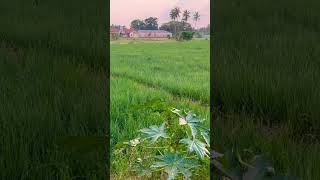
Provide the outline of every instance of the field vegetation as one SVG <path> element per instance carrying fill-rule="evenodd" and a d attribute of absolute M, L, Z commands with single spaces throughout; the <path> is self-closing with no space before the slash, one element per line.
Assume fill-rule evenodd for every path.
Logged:
<path fill-rule="evenodd" d="M 214 105 L 216 109 L 214 122 L 217 124 L 213 130 L 216 146 L 249 148 L 254 151 L 266 153 L 273 162 L 278 170 L 287 173 L 292 174 L 302 179 L 319 179 L 320 156 L 319 152 L 320 113 L 319 108 L 320 102 L 319 37 L 315 34 L 319 29 L 319 15 L 317 11 L 320 4 L 314 0 L 306 2 L 281 0 L 276 2 L 250 0 L 245 2 L 241 1 L 223 1 L 214 3 L 215 9 L 213 13 L 214 30 L 212 56 L 213 64 L 212 75 Z"/>
<path fill-rule="evenodd" d="M 159 103 L 169 109 L 172 107 L 194 111 L 197 115 L 205 119 L 206 126 L 209 127 L 209 72 L 209 41 L 193 41 L 189 42 L 146 43 L 132 44 L 112 44 L 110 48 L 111 52 L 111 83 L 110 87 L 111 99 L 110 97 L 111 115 L 111 161 L 111 174 L 114 179 L 125 179 L 129 177 L 135 177 L 138 175 L 132 172 L 128 161 L 137 154 L 126 154 L 119 156 L 115 155 L 114 150 L 124 142 L 135 138 L 139 134 L 138 130 L 149 126 L 164 123 L 158 113 L 153 111 L 152 106 Z M 204 179 L 209 178 L 209 164 L 204 165 L 201 178 Z M 155 176 L 150 179 L 157 177 Z"/>
<path fill-rule="evenodd" d="M 100 149 L 96 152 L 85 154 L 75 154 L 61 148 L 57 143 L 59 138 L 69 136 L 102 136 L 106 135 L 107 95 L 107 87 L 106 66 L 107 60 L 105 27 L 103 23 L 107 16 L 106 10 L 100 7 L 105 7 L 105 1 L 97 1 L 88 3 L 87 1 L 36 1 L 11 0 L 0 2 L 0 39 L 1 43 L 0 52 L 0 133 L 0 179 L 104 179 L 106 175 L 106 156 L 105 149 Z"/>

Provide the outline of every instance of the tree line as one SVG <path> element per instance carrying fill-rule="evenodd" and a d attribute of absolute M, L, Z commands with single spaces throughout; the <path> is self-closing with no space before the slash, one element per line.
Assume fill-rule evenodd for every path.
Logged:
<path fill-rule="evenodd" d="M 132 28 L 136 30 L 159 30 L 157 29 L 169 31 L 174 34 L 176 34 L 181 31 L 191 31 L 197 28 L 197 23 L 200 19 L 200 15 L 199 12 L 195 12 L 192 16 L 192 19 L 194 23 L 193 26 L 187 21 L 189 21 L 191 17 L 191 12 L 188 10 L 184 10 L 183 13 L 179 7 L 175 7 L 169 12 L 169 16 L 171 20 L 172 21 L 162 24 L 159 28 L 158 25 L 158 18 L 154 17 L 150 17 L 145 19 L 145 20 L 136 19 L 130 22 L 130 28 Z"/>

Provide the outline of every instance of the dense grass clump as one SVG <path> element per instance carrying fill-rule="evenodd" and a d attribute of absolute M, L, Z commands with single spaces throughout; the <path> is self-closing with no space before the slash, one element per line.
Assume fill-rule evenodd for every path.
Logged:
<path fill-rule="evenodd" d="M 106 49 L 104 45 L 105 27 L 103 23 L 106 16 L 104 1 L 89 2 L 85 1 L 38 1 L 38 5 L 31 3 L 34 1 L 12 0 L 0 2 L 0 104 L 0 179 L 104 179 L 106 175 L 106 154 L 103 148 L 96 152 L 85 154 L 74 154 L 57 146 L 58 138 L 68 136 L 102 136 L 106 134 L 107 97 L 106 58 Z"/>

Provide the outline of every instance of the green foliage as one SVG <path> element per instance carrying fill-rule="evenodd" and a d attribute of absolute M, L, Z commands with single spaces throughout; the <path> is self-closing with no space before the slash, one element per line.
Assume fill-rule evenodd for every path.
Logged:
<path fill-rule="evenodd" d="M 202 141 L 201 137 L 196 136 L 196 132 L 200 131 L 199 127 L 203 120 L 195 119 L 195 114 L 191 112 L 180 114 L 180 110 L 173 108 L 171 111 L 171 115 L 167 114 L 169 110 L 162 108 L 163 109 L 158 109 L 161 114 L 166 114 L 162 116 L 164 121 L 160 127 L 156 126 L 151 126 L 148 128 L 144 128 L 139 131 L 142 132 L 142 136 L 128 142 L 123 143 L 129 145 L 127 148 L 132 151 L 137 148 L 143 148 L 142 152 L 149 152 L 138 158 L 140 163 L 145 159 L 150 159 L 150 164 L 146 166 L 147 161 L 143 161 L 144 165 L 135 165 L 135 171 L 142 173 L 141 175 L 146 175 L 151 171 L 155 172 L 158 171 L 165 172 L 166 176 L 166 179 L 171 180 L 175 179 L 181 175 L 184 177 L 189 179 L 193 174 L 192 172 L 196 170 L 201 170 L 199 164 L 209 160 L 209 150 L 207 149 L 209 145 Z M 209 135 L 209 131 L 202 128 L 202 132 Z M 147 151 L 150 149 L 157 149 L 153 151 Z M 181 122 L 182 117 L 184 122 L 182 124 Z M 188 138 L 179 138 L 184 136 Z M 136 143 L 130 143 L 131 141 Z M 189 133 L 192 132 L 192 135 Z"/>
<path fill-rule="evenodd" d="M 189 10 L 184 10 L 183 13 L 182 17 L 183 15 L 182 21 L 187 22 L 189 20 L 190 16 L 190 11 Z"/>
<path fill-rule="evenodd" d="M 188 149 L 190 153 L 195 152 L 198 156 L 199 157 L 202 159 L 206 156 L 208 156 L 209 152 L 206 147 L 206 144 L 195 138 L 193 140 L 191 136 L 190 136 L 186 139 L 182 139 L 178 142 L 188 145 Z"/>
<path fill-rule="evenodd" d="M 108 51 L 106 47 L 109 36 L 106 31 L 108 11 L 106 6 L 107 2 L 103 0 L 91 2 L 83 0 L 58 1 L 39 0 L 35 1 L 15 0 L 5 0 L 0 2 L 0 95 L 0 179 L 36 179 L 50 180 L 57 179 L 106 179 L 106 170 L 105 149 L 98 147 L 103 140 L 90 142 L 90 139 L 82 138 L 84 142 L 91 144 L 88 149 L 83 149 L 80 142 L 72 138 L 64 142 L 70 145 L 60 149 L 56 144 L 58 137 L 78 136 L 82 137 L 91 136 L 103 136 L 106 131 L 106 120 L 107 111 L 106 106 L 107 88 L 107 80 L 106 76 Z M 89 153 L 74 156 L 72 152 L 80 152 L 85 151 L 98 150 L 94 153 Z M 71 148 L 71 152 L 65 150 Z"/>
<path fill-rule="evenodd" d="M 145 28 L 145 22 L 141 20 L 137 19 L 136 19 L 132 21 L 131 20 L 130 28 L 132 28 L 136 30 L 144 30 Z"/>
<path fill-rule="evenodd" d="M 174 7 L 170 12 L 169 14 L 170 18 L 174 21 L 180 17 L 181 9 L 178 7 Z"/>
<path fill-rule="evenodd" d="M 157 89 L 160 88 L 178 97 L 189 98 L 203 103 L 204 104 L 209 104 L 210 90 L 210 61 L 209 54 L 210 50 L 208 41 L 204 41 L 188 41 L 181 43 L 173 42 L 163 43 L 152 43 L 120 45 L 116 44 L 111 45 L 111 55 L 110 53 L 111 66 L 110 70 L 112 75 L 122 78 L 127 78 Z"/>
<path fill-rule="evenodd" d="M 144 20 L 145 24 L 145 29 L 148 30 L 158 30 L 158 18 L 154 17 L 150 17 L 148 18 L 147 18 Z"/>
<path fill-rule="evenodd" d="M 136 19 L 131 22 L 130 27 L 136 30 L 158 30 L 158 18 L 154 17 L 150 17 L 143 20 Z"/>
<path fill-rule="evenodd" d="M 165 154 L 160 156 L 155 157 L 159 160 L 150 166 L 151 168 L 155 169 L 159 169 L 164 168 L 164 170 L 168 175 L 167 179 L 170 180 L 171 180 L 175 179 L 178 175 L 180 172 L 186 178 L 190 178 L 192 175 L 192 171 L 190 170 L 198 166 L 199 165 L 195 162 L 197 161 L 187 159 L 177 152 L 175 153 L 171 153 L 169 152 Z"/>
<path fill-rule="evenodd" d="M 160 30 L 164 30 L 170 32 L 174 34 L 175 33 L 175 29 L 180 30 L 191 31 L 192 29 L 192 27 L 190 23 L 186 22 L 174 21 L 169 21 L 171 22 L 163 23 L 159 28 Z"/>
<path fill-rule="evenodd" d="M 168 138 L 168 136 L 165 131 L 165 123 L 164 123 L 159 127 L 155 126 L 151 126 L 148 128 L 141 129 L 140 132 L 144 133 L 144 136 L 142 136 L 142 140 L 146 140 L 150 139 L 152 143 L 156 142 L 160 137 L 164 138 Z"/>
<path fill-rule="evenodd" d="M 217 4 L 213 17 L 217 17 L 213 21 L 218 23 L 213 25 L 214 39 L 213 49 L 215 53 L 212 54 L 214 59 L 212 69 L 213 75 L 215 104 L 223 109 L 225 113 L 242 111 L 248 114 L 254 114 L 266 124 L 278 126 L 287 126 L 297 141 L 301 140 L 305 134 L 312 134 L 319 137 L 320 127 L 320 113 L 319 109 L 320 103 L 320 83 L 319 58 L 320 48 L 316 33 L 319 29 L 320 16 L 318 12 L 320 3 L 314 0 L 304 2 L 297 0 L 282 0 L 278 3 L 272 3 L 268 1 L 261 1 L 250 0 L 246 2 L 227 0 Z M 221 22 L 218 17 L 223 17 Z"/>
<path fill-rule="evenodd" d="M 168 107 L 167 103 L 187 109 L 192 109 L 196 112 L 209 118 L 209 81 L 209 44 L 205 41 L 191 41 L 185 42 L 131 44 L 111 45 L 111 120 L 112 148 L 116 148 L 117 143 L 136 137 L 137 129 L 148 127 L 153 124 L 161 125 L 162 121 L 157 112 L 157 107 Z M 251 54 L 259 54 L 255 51 L 244 51 L 248 48 L 240 48 L 236 51 L 217 51 L 224 54 L 214 54 L 223 59 L 228 63 L 224 65 L 222 61 L 217 60 L 214 69 L 215 107 L 222 106 L 222 110 L 231 110 L 222 112 L 218 118 L 214 127 L 211 131 L 214 132 L 214 147 L 217 151 L 227 153 L 227 149 L 232 149 L 233 145 L 237 144 L 243 148 L 252 148 L 255 154 L 263 153 L 272 163 L 277 173 L 282 174 L 288 173 L 307 179 L 317 179 L 320 175 L 318 170 L 320 160 L 319 156 L 320 148 L 319 144 L 305 144 L 292 140 L 291 135 L 286 133 L 287 128 L 284 122 L 284 128 L 271 128 L 265 124 L 257 124 L 257 122 L 271 122 L 268 116 L 261 114 L 254 115 L 249 112 L 259 108 L 266 107 L 275 113 L 279 111 L 273 107 L 282 102 L 289 106 L 292 101 L 287 101 L 286 94 L 296 90 L 302 90 L 306 88 L 294 88 L 290 92 L 285 86 L 285 80 L 273 87 L 262 83 L 274 80 L 276 76 L 261 76 L 277 65 L 281 65 L 281 69 L 286 69 L 286 63 L 278 60 L 271 63 L 264 63 L 274 61 L 265 57 L 257 56 L 249 60 L 245 58 Z M 111 155 L 113 159 L 112 173 L 120 177 L 129 177 L 128 169 L 131 168 L 126 157 L 135 157 L 125 150 L 121 155 Z M 233 46 L 236 38 L 231 38 L 220 45 L 227 49 Z M 238 113 L 246 105 L 259 101 L 259 104 L 252 104 L 247 109 L 247 113 Z M 130 107 L 139 105 L 151 107 L 144 110 L 138 110 Z M 277 96 L 276 89 L 281 86 L 284 88 L 281 96 Z M 246 77 L 251 77 L 250 80 L 258 78 L 254 87 Z M 252 76 L 246 72 L 246 68 L 260 75 Z M 237 52 L 247 52 L 245 57 L 237 56 Z M 317 136 L 305 136 L 304 140 L 312 140 Z M 309 121 L 311 116 L 303 116 L 303 122 Z M 179 132 L 180 139 L 185 138 L 184 133 Z M 312 101 L 316 102 L 317 98 L 310 98 L 309 105 Z M 231 28 L 220 30 L 224 32 L 229 30 L 234 33 Z M 316 108 L 318 106 L 299 106 L 303 108 L 312 107 Z M 306 75 L 312 72 L 304 71 L 301 75 Z M 245 103 L 235 105 L 233 101 Z M 218 145 L 223 145 L 226 149 L 220 149 Z M 250 163 L 250 159 L 246 160 L 242 157 L 243 161 Z M 286 122 L 286 120 L 278 118 L 278 121 Z M 215 40 L 222 40 L 218 37 L 214 36 Z M 262 57 L 269 61 L 260 61 Z M 263 84 L 264 90 L 258 87 Z M 302 66 L 298 69 L 302 70 L 306 66 Z M 269 94 L 268 99 L 263 95 Z M 257 42 L 252 40 L 253 46 Z M 280 115 L 286 113 L 284 109 Z M 296 60 L 298 64 L 303 62 Z M 317 83 L 313 83 L 316 89 Z M 224 14 L 230 16 L 229 12 Z M 272 71 L 276 73 L 280 71 Z M 277 75 L 285 75 L 281 73 Z M 156 100 L 164 101 L 164 103 Z M 165 115 L 161 113 L 161 117 Z"/>
<path fill-rule="evenodd" d="M 195 32 L 187 31 L 182 31 L 181 33 L 180 31 L 178 38 L 177 36 L 178 39 L 176 40 L 192 40 L 193 36 Z"/>

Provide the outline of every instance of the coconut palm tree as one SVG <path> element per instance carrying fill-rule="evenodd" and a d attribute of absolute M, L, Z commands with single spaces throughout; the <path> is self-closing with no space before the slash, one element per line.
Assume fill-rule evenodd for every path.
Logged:
<path fill-rule="evenodd" d="M 181 11 L 179 7 L 177 7 L 173 8 L 170 12 L 170 14 L 169 14 L 171 19 L 176 22 L 176 21 L 180 16 Z M 177 32 L 176 25 L 175 26 L 175 35 L 176 33 Z"/>
<path fill-rule="evenodd" d="M 201 20 L 200 19 L 200 14 L 197 12 L 195 12 L 193 16 L 193 19 L 195 23 L 195 28 L 196 30 L 196 25 L 197 21 Z"/>
<path fill-rule="evenodd" d="M 183 12 L 182 19 L 183 25 L 184 27 L 185 22 L 188 22 L 188 20 L 190 17 L 190 11 L 186 10 L 184 11 Z"/>
<path fill-rule="evenodd" d="M 180 14 L 181 12 L 180 7 L 176 7 L 173 9 L 176 15 L 177 20 L 179 17 L 180 19 Z"/>

